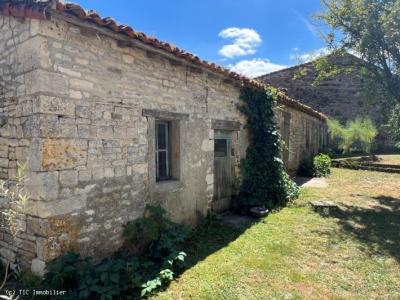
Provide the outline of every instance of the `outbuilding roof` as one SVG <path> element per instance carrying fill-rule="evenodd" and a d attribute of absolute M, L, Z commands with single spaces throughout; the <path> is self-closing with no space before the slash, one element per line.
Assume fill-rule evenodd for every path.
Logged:
<path fill-rule="evenodd" d="M 167 42 L 161 41 L 154 37 L 149 36 L 141 32 L 135 31 L 131 26 L 118 24 L 113 18 L 109 17 L 102 18 L 98 13 L 92 10 L 85 10 L 80 5 L 73 3 L 66 3 L 60 0 L 0 0 L 0 15 L 10 16 L 33 19 L 45 20 L 49 19 L 52 11 L 71 15 L 83 21 L 93 23 L 101 27 L 109 29 L 116 33 L 130 37 L 152 47 L 170 54 L 216 73 L 218 73 L 242 84 L 262 88 L 267 85 L 226 69 L 214 63 L 203 60 L 191 53 L 177 47 Z M 328 119 L 325 115 L 294 99 L 289 98 L 284 92 L 278 92 L 279 101 L 283 104 L 313 116 L 321 120 Z"/>

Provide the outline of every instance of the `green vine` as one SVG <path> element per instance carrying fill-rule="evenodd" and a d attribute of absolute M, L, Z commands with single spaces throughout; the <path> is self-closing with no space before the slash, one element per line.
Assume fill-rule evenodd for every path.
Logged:
<path fill-rule="evenodd" d="M 240 189 L 239 201 L 242 209 L 248 209 L 253 206 L 263 205 L 270 209 L 284 206 L 290 200 L 298 197 L 298 187 L 289 177 L 284 168 L 283 162 L 281 158 L 280 143 L 280 136 L 275 123 L 274 116 L 273 106 L 277 99 L 277 91 L 271 87 L 259 88 L 248 86 L 244 86 L 241 90 L 241 97 L 242 102 L 238 109 L 246 116 L 247 120 L 246 127 L 249 133 L 249 146 L 246 153 L 246 157 L 241 163 L 241 173 L 243 178 Z"/>

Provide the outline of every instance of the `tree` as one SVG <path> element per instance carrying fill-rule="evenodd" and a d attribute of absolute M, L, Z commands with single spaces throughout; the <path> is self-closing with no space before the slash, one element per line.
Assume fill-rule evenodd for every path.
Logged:
<path fill-rule="evenodd" d="M 389 116 L 388 121 L 385 127 L 394 140 L 399 142 L 395 146 L 400 149 L 400 104 L 397 104 L 394 108 Z"/>
<path fill-rule="evenodd" d="M 358 152 L 371 153 L 373 143 L 378 132 L 373 123 L 368 117 L 363 119 L 358 117 L 354 120 L 348 121 L 345 126 L 342 126 L 339 121 L 332 119 L 328 119 L 328 126 L 330 135 L 332 139 L 338 142 L 339 149 L 345 153 Z"/>
<path fill-rule="evenodd" d="M 364 79 L 368 81 L 370 95 L 377 91 L 382 91 L 388 102 L 395 101 L 400 103 L 400 0 L 322 0 L 323 12 L 316 17 L 330 27 L 330 33 L 326 35 L 327 46 L 338 55 L 345 53 L 354 53 L 361 59 L 355 60 L 349 60 L 348 65 L 334 66 L 324 58 L 316 60 L 316 66 L 322 76 L 329 76 L 334 75 L 341 71 L 347 71 L 353 67 L 358 70 Z"/>

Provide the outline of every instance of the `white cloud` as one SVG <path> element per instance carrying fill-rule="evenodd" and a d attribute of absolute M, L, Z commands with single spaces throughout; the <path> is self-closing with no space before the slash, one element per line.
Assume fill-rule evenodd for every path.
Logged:
<path fill-rule="evenodd" d="M 223 30 L 219 33 L 219 36 L 225 39 L 233 39 L 233 43 L 225 45 L 219 50 L 219 54 L 225 57 L 230 58 L 247 55 L 256 54 L 256 48 L 261 44 L 262 40 L 259 34 L 255 30 L 248 28 L 243 28 L 231 27 Z"/>
<path fill-rule="evenodd" d="M 248 77 L 252 78 L 260 76 L 269 73 L 283 69 L 289 66 L 275 64 L 271 63 L 268 59 L 255 58 L 250 60 L 243 60 L 233 65 L 229 65 L 229 68 L 233 71 Z"/>
<path fill-rule="evenodd" d="M 294 48 L 294 53 L 290 54 L 290 59 L 295 61 L 298 63 L 304 63 L 309 62 L 318 58 L 319 57 L 327 55 L 331 53 L 331 52 L 327 47 L 323 47 L 323 48 L 318 49 L 302 53 L 299 53 L 299 49 L 298 48 Z"/>

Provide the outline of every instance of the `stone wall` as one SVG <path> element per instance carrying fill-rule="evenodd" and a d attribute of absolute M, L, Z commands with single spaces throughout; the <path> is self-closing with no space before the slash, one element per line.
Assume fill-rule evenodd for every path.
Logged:
<path fill-rule="evenodd" d="M 271 84 L 278 87 L 284 88 L 289 96 L 327 115 L 342 121 L 353 119 L 357 116 L 369 115 L 380 125 L 382 114 L 379 106 L 369 103 L 366 98 L 362 79 L 354 73 L 350 74 L 343 73 L 336 76 L 324 79 L 319 84 L 315 84 L 315 80 L 317 76 L 317 72 L 312 62 L 277 71 L 260 77 L 260 81 Z M 346 64 L 346 60 L 353 59 L 351 55 L 334 59 L 332 63 Z"/>
<path fill-rule="evenodd" d="M 15 172 L 17 161 L 28 163 L 29 174 L 26 186 L 31 198 L 26 214 L 24 232 L 14 239 L 4 231 L 0 234 L 0 254 L 4 259 L 16 260 L 25 268 L 31 264 L 34 272 L 40 273 L 46 262 L 68 250 L 73 250 L 99 259 L 112 253 L 121 246 L 122 225 L 142 215 L 146 204 L 161 204 L 173 220 L 195 225 L 198 211 L 204 215 L 211 206 L 213 196 L 214 120 L 241 122 L 240 130 L 232 132 L 235 174 L 240 159 L 244 157 L 247 145 L 246 131 L 242 129 L 245 119 L 237 110 L 240 87 L 222 76 L 191 65 L 174 57 L 141 44 L 125 47 L 121 37 L 104 29 L 95 29 L 81 21 L 54 14 L 51 21 L 23 20 L 0 16 L 0 49 L 6 48 L 1 57 L 1 84 L 9 89 L 2 96 L 2 111 L 8 120 L 1 130 L 1 156 L 2 178 L 10 179 Z M 176 152 L 178 180 L 155 182 L 155 122 L 157 118 L 172 120 L 176 125 L 179 144 Z M 307 114 L 284 107 L 291 120 L 286 119 L 286 134 L 289 138 L 288 168 L 294 170 L 303 156 L 299 152 L 315 151 L 320 142 L 310 137 L 308 148 L 301 145 L 307 142 L 302 132 L 305 128 L 322 129 L 324 123 Z M 11 37 L 9 23 L 16 29 Z M 277 117 L 279 122 L 283 119 L 278 109 Z"/>
<path fill-rule="evenodd" d="M 384 99 L 378 98 L 372 100 L 367 100 L 364 81 L 356 72 L 348 73 L 344 73 L 324 79 L 316 85 L 315 80 L 317 76 L 317 72 L 312 62 L 274 72 L 260 77 L 259 76 L 258 80 L 286 90 L 287 95 L 323 113 L 328 116 L 339 120 L 344 124 L 346 121 L 355 119 L 358 116 L 369 116 L 378 127 L 385 122 L 386 106 L 382 104 Z M 341 65 L 349 65 L 349 61 L 358 59 L 351 55 L 346 55 L 339 57 L 331 56 L 327 58 L 333 63 Z M 382 131 L 380 134 L 378 145 L 384 145 L 389 147 L 393 144 Z"/>
<path fill-rule="evenodd" d="M 294 176 L 303 160 L 308 157 L 313 156 L 325 150 L 328 144 L 328 135 L 326 123 L 314 117 L 289 107 L 283 106 L 278 106 L 275 110 L 277 118 L 277 123 L 280 129 L 281 136 L 284 141 L 283 148 L 283 159 L 288 173 Z"/>
<path fill-rule="evenodd" d="M 15 178 L 18 161 L 24 163 L 30 152 L 31 143 L 29 123 L 30 107 L 25 105 L 31 98 L 27 96 L 26 91 L 32 87 L 28 77 L 33 68 L 42 65 L 41 56 L 37 55 L 38 51 L 44 50 L 38 38 L 32 36 L 30 22 L 21 19 L 0 17 L 0 179 L 11 183 Z M 36 238 L 27 231 L 27 221 L 26 216 L 17 220 L 23 232 L 15 238 L 6 230 L 2 230 L 3 220 L 0 216 L 0 257 L 9 261 L 15 261 L 17 257 L 22 266 L 30 266 L 31 262 L 36 256 Z M 0 198 L 0 210 L 8 208 L 7 202 Z"/>
<path fill-rule="evenodd" d="M 173 220 L 194 224 L 197 212 L 205 213 L 213 197 L 213 133 L 211 125 L 213 119 L 244 121 L 235 108 L 240 90 L 230 83 L 225 83 L 223 78 L 186 65 L 142 48 L 126 48 L 118 46 L 117 40 L 105 34 L 87 31 L 55 17 L 53 21 L 24 20 L 23 24 L 30 40 L 26 49 L 21 50 L 21 62 L 24 67 L 29 67 L 22 59 L 33 57 L 30 68 L 22 71 L 24 80 L 9 97 L 18 102 L 20 107 L 19 117 L 24 118 L 19 132 L 10 133 L 19 144 L 25 142 L 30 151 L 20 159 L 28 157 L 29 177 L 27 188 L 31 196 L 31 206 L 28 212 L 26 234 L 31 254 L 16 253 L 23 265 L 29 264 L 31 259 L 36 257 L 34 265 L 38 266 L 69 249 L 100 258 L 110 254 L 121 246 L 121 232 L 123 224 L 142 215 L 145 205 L 150 203 L 164 206 Z M 149 149 L 154 144 L 153 135 L 155 117 L 142 115 L 142 109 L 181 113 L 189 117 L 179 120 L 181 151 L 180 181 L 155 183 L 154 164 L 150 158 Z M 14 242 L 8 236 L 2 235 L 2 257 L 14 255 Z M 14 172 L 16 163 L 7 162 L 7 175 L 12 165 Z M 5 22 L 17 22 L 15 18 L 0 17 Z M 10 70 L 12 76 L 18 78 L 18 70 Z M 237 150 L 237 162 L 243 152 Z M 4 28 L 2 34 L 7 35 L 8 28 Z M 15 34 L 24 35 L 22 29 Z M 14 63 L 6 61 L 7 67 Z"/>

